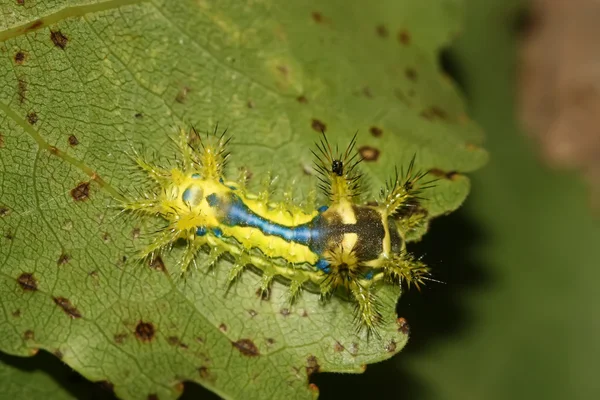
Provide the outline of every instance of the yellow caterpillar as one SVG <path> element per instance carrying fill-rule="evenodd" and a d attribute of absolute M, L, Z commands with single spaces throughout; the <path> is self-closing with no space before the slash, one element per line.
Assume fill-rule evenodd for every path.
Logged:
<path fill-rule="evenodd" d="M 361 177 L 357 167 L 361 160 L 355 151 L 356 135 L 343 153 L 334 154 L 324 134 L 314 153 L 321 188 L 328 197 L 328 205 L 309 210 L 297 206 L 289 199 L 280 203 L 268 202 L 268 191 L 254 195 L 247 192 L 244 183 L 229 182 L 222 174 L 229 156 L 225 134 L 202 137 L 192 128 L 191 135 L 181 128 L 179 141 L 180 157 L 177 168 L 166 169 L 153 165 L 136 155 L 136 162 L 155 182 L 155 191 L 149 196 L 124 201 L 122 208 L 136 213 L 161 216 L 168 224 L 141 253 L 142 257 L 155 258 L 162 250 L 170 248 L 177 240 L 183 239 L 187 244 L 180 266 L 183 273 L 188 269 L 202 248 L 209 251 L 208 267 L 227 252 L 236 260 L 229 274 L 229 282 L 233 282 L 246 266 L 252 265 L 262 272 L 261 291 L 268 291 L 272 280 L 277 277 L 289 281 L 291 301 L 297 296 L 302 288 L 311 287 L 325 296 L 339 291 L 356 302 L 360 325 L 373 332 L 380 319 L 375 290 L 382 284 L 422 284 L 429 275 L 429 268 L 406 251 L 405 238 L 407 232 L 424 222 L 422 214 L 410 212 L 417 209 L 420 191 L 428 187 L 422 183 L 423 173 L 414 172 L 414 158 L 405 174 L 396 175 L 382 192 L 381 200 L 373 205 L 357 204 Z"/>

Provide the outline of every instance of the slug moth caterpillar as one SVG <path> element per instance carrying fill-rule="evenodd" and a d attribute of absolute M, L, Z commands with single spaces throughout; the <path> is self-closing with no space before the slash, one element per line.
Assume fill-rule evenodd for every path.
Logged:
<path fill-rule="evenodd" d="M 405 172 L 396 173 L 383 190 L 379 201 L 363 204 L 359 201 L 362 176 L 358 169 L 361 158 L 355 150 L 356 134 L 344 152 L 333 152 L 324 133 L 313 153 L 321 189 L 327 198 L 327 205 L 309 209 L 298 206 L 289 198 L 282 202 L 270 202 L 268 188 L 257 194 L 247 192 L 244 182 L 229 181 L 224 175 L 224 168 L 230 156 L 227 147 L 230 139 L 224 132 L 220 135 L 215 132 L 204 137 L 192 129 L 190 134 L 182 128 L 178 139 L 179 157 L 175 167 L 168 169 L 151 164 L 139 156 L 135 157 L 137 164 L 155 183 L 151 194 L 123 201 L 122 209 L 141 215 L 158 215 L 166 221 L 165 227 L 154 235 L 150 244 L 142 250 L 140 256 L 152 259 L 179 240 L 187 244 L 178 266 L 184 274 L 195 261 L 197 253 L 203 249 L 209 252 L 208 268 L 227 252 L 235 261 L 228 276 L 229 284 L 250 264 L 261 273 L 260 291 L 268 291 L 274 277 L 288 282 L 290 299 L 294 299 L 303 288 L 312 288 L 325 297 L 338 292 L 356 303 L 359 326 L 374 332 L 381 318 L 376 292 L 379 285 L 419 285 L 429 278 L 429 268 L 407 251 L 405 240 L 407 232 L 425 222 L 423 216 L 410 210 L 418 208 L 421 191 L 428 188 L 430 182 L 422 182 L 426 174 L 414 170 L 414 158 Z"/>

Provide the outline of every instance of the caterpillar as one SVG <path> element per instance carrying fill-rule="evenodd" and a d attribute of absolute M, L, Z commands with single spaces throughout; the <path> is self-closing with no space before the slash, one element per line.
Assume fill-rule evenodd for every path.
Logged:
<path fill-rule="evenodd" d="M 289 298 L 292 303 L 302 289 L 316 290 L 325 298 L 336 292 L 356 303 L 358 326 L 374 332 L 381 321 L 380 306 L 376 295 L 377 287 L 382 284 L 418 286 L 430 277 L 430 268 L 407 251 L 405 238 L 408 232 L 425 222 L 423 214 L 411 212 L 419 208 L 420 192 L 432 186 L 422 180 L 427 173 L 415 171 L 413 158 L 405 172 L 396 173 L 381 192 L 379 201 L 360 204 L 362 174 L 358 170 L 362 159 L 355 150 L 356 134 L 343 152 L 333 151 L 324 133 L 313 151 L 315 171 L 328 204 L 318 207 L 303 208 L 293 202 L 290 196 L 282 202 L 270 202 L 268 188 L 257 194 L 248 193 L 244 178 L 237 182 L 227 180 L 223 173 L 229 157 L 227 129 L 219 134 L 216 126 L 214 132 L 201 135 L 193 127 L 189 132 L 181 128 L 177 142 L 179 154 L 175 167 L 169 169 L 152 164 L 135 152 L 135 163 L 153 180 L 153 193 L 124 200 L 120 207 L 135 214 L 160 216 L 166 223 L 165 228 L 155 233 L 150 243 L 138 255 L 151 260 L 178 241 L 186 242 L 179 266 L 183 275 L 195 261 L 197 253 L 203 249 L 208 252 L 207 267 L 213 266 L 223 254 L 229 254 L 235 261 L 228 275 L 228 284 L 232 283 L 249 265 L 261 273 L 260 292 L 267 292 L 274 278 L 282 279 L 289 284 Z"/>

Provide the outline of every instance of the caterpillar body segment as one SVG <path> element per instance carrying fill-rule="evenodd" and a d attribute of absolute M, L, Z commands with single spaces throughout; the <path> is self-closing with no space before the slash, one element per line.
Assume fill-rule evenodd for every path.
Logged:
<path fill-rule="evenodd" d="M 178 143 L 181 155 L 176 167 L 169 170 L 155 166 L 141 159 L 136 161 L 155 183 L 155 191 L 149 196 L 127 200 L 121 208 L 137 213 L 159 215 L 167 221 L 166 226 L 141 253 L 141 257 L 153 257 L 182 239 L 187 243 L 179 266 L 183 274 L 195 263 L 197 253 L 202 249 L 209 249 L 208 266 L 214 265 L 223 254 L 228 253 L 236 260 L 228 278 L 231 284 L 249 265 L 261 271 L 260 292 L 267 292 L 274 278 L 279 277 L 290 283 L 290 303 L 305 288 L 319 291 L 324 298 L 339 291 L 356 302 L 358 324 L 373 333 L 381 319 L 380 305 L 376 296 L 377 286 L 387 283 L 398 285 L 405 281 L 409 285 L 420 286 L 428 277 L 430 269 L 406 251 L 404 215 L 402 211 L 418 203 L 424 174 L 413 172 L 414 161 L 405 175 L 396 175 L 395 180 L 389 183 L 380 203 L 365 205 L 359 203 L 362 176 L 358 169 L 361 159 L 355 151 L 356 134 L 345 151 L 334 153 L 324 134 L 313 153 L 321 187 L 329 203 L 318 208 L 295 205 L 288 190 L 282 203 L 271 202 L 271 176 L 265 176 L 265 188 L 257 195 L 249 194 L 245 187 L 245 171 L 239 183 L 228 181 L 224 175 L 224 167 L 229 157 L 225 133 L 202 136 L 192 129 L 191 135 L 182 129 Z"/>

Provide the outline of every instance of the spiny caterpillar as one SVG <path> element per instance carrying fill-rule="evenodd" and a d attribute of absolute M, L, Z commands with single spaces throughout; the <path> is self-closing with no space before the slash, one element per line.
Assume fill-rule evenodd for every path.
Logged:
<path fill-rule="evenodd" d="M 205 248 L 209 253 L 207 267 L 212 266 L 226 252 L 235 259 L 227 280 L 231 284 L 248 265 L 261 271 L 260 291 L 268 291 L 274 277 L 288 282 L 291 302 L 305 288 L 319 291 L 324 298 L 336 291 L 357 303 L 358 326 L 374 331 L 381 318 L 375 291 L 377 286 L 384 283 L 399 285 L 404 282 L 418 286 L 429 277 L 429 268 L 406 251 L 405 234 L 425 221 L 423 215 L 411 211 L 419 207 L 419 192 L 428 187 L 421 180 L 427 174 L 414 171 L 414 157 L 406 173 L 396 174 L 381 192 L 381 201 L 367 205 L 358 204 L 361 176 L 357 166 L 362 160 L 355 150 L 356 134 L 344 152 L 334 154 L 324 133 L 313 154 L 321 188 L 328 198 L 328 206 L 305 209 L 293 203 L 290 195 L 284 202 L 269 202 L 269 188 L 255 195 L 246 192 L 244 179 L 239 183 L 227 181 L 224 176 L 224 168 L 230 155 L 227 146 L 231 138 L 216 133 L 203 137 L 192 128 L 190 134 L 181 128 L 178 146 L 181 154 L 175 168 L 165 169 L 149 163 L 139 156 L 135 157 L 138 166 L 152 178 L 156 189 L 152 194 L 125 201 L 121 208 L 136 213 L 162 216 L 168 225 L 156 234 L 151 243 L 139 255 L 152 261 L 161 251 L 171 248 L 175 242 L 182 239 L 186 244 L 179 267 L 184 274 L 196 258 L 198 251 Z"/>

